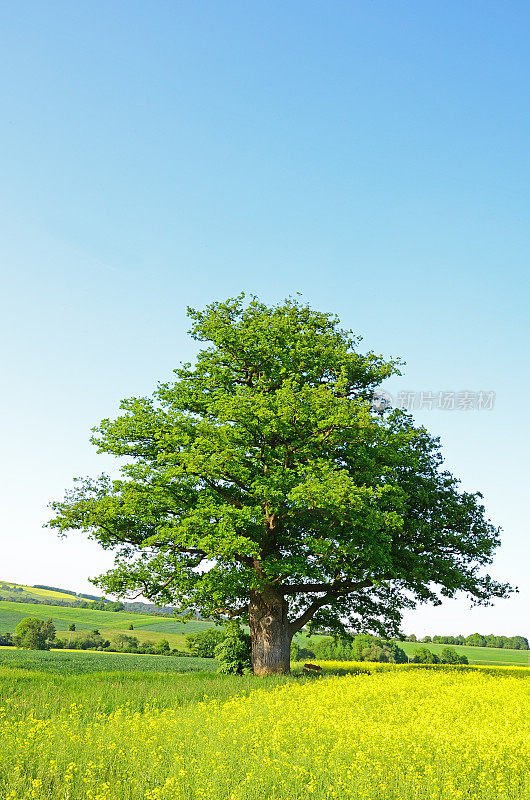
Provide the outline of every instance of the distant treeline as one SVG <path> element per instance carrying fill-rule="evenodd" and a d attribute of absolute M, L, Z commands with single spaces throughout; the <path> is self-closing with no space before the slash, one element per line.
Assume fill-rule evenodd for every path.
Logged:
<path fill-rule="evenodd" d="M 62 588 L 44 585 L 35 585 L 31 588 L 35 588 L 47 590 L 75 596 L 78 594 L 71 590 L 62 589 Z M 97 600 L 102 599 L 99 597 L 83 595 L 78 595 L 81 596 L 87 597 L 90 599 Z"/>
<path fill-rule="evenodd" d="M 35 588 L 62 593 L 63 594 L 72 595 L 72 596 L 90 600 L 97 602 L 105 599 L 104 597 L 92 595 L 91 594 L 79 593 L 74 592 L 74 591 L 46 585 L 34 585 L 30 588 Z"/>
<path fill-rule="evenodd" d="M 158 655 L 172 655 L 182 657 L 192 657 L 192 653 L 171 648 L 169 642 L 165 639 L 158 641 L 140 643 L 137 637 L 119 634 L 111 640 L 104 639 L 99 630 L 95 629 L 72 641 L 69 637 L 62 639 L 56 636 L 50 641 L 42 642 L 39 647 L 37 642 L 23 642 L 17 641 L 17 635 L 10 633 L 0 634 L 0 646 L 21 647 L 32 649 L 53 649 L 58 648 L 76 650 L 92 650 L 121 653 L 125 652 L 132 653 Z"/>
<path fill-rule="evenodd" d="M 493 648 L 498 648 L 520 650 L 529 650 L 530 646 L 527 638 L 522 636 L 506 637 L 508 636 L 484 635 L 476 633 L 466 637 L 462 635 L 454 636 L 426 636 L 420 640 L 413 634 L 409 636 L 405 637 L 405 641 L 453 645 L 464 645 Z"/>
<path fill-rule="evenodd" d="M 291 660 L 304 660 L 310 658 L 315 658 L 321 660 L 344 661 L 372 661 L 396 663 L 405 663 L 408 659 L 403 650 L 394 642 L 376 637 L 368 634 L 358 634 L 352 639 L 341 639 L 330 637 L 323 637 L 316 640 L 306 639 L 306 646 L 301 646 L 293 641 L 291 648 Z"/>

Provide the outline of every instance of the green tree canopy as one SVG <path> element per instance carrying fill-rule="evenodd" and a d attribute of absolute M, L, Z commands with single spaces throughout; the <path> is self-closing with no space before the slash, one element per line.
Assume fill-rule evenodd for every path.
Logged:
<path fill-rule="evenodd" d="M 215 654 L 215 647 L 225 638 L 226 632 L 218 628 L 209 627 L 202 631 L 186 635 L 185 640 L 186 646 L 192 655 L 199 657 L 213 658 Z"/>
<path fill-rule="evenodd" d="M 115 554 L 115 567 L 96 580 L 101 589 L 119 596 L 136 591 L 159 603 L 172 603 L 214 618 L 240 617 L 250 622 L 253 668 L 257 674 L 288 671 L 291 636 L 311 621 L 330 631 L 361 630 L 388 635 L 398 633 L 402 609 L 463 591 L 477 604 L 508 595 L 510 588 L 482 573 L 499 541 L 499 531 L 485 519 L 481 495 L 460 491 L 458 481 L 443 467 L 439 442 L 401 410 L 377 409 L 372 401 L 378 385 L 398 370 L 398 361 L 359 351 L 359 338 L 340 327 L 337 317 L 314 310 L 291 299 L 272 307 L 241 297 L 190 311 L 193 338 L 204 345 L 194 363 L 175 370 L 175 380 L 159 385 L 152 397 L 124 399 L 118 418 L 103 420 L 92 438 L 100 452 L 124 458 L 120 478 L 80 479 L 62 502 L 52 503 L 56 515 L 49 524 L 63 533 L 71 529 L 82 530 Z"/>
<path fill-rule="evenodd" d="M 26 617 L 19 622 L 15 629 L 13 639 L 13 643 L 18 647 L 29 649 L 46 650 L 50 649 L 50 644 L 55 638 L 56 631 L 51 618 L 46 621 L 36 618 L 30 617 Z"/>

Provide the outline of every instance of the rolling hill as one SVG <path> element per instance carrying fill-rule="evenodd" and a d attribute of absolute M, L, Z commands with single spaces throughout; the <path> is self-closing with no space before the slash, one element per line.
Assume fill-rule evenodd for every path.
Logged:
<path fill-rule="evenodd" d="M 485 665 L 512 666 L 517 665 L 530 667 L 530 650 L 515 650 L 504 648 L 498 648 L 480 647 L 465 645 L 451 645 L 432 643 L 425 644 L 417 642 L 399 642 L 399 645 L 412 660 L 415 650 L 420 647 L 426 647 L 433 653 L 440 656 L 444 648 L 449 647 L 453 649 L 458 653 L 467 657 L 470 664 Z"/>
<path fill-rule="evenodd" d="M 95 629 L 99 630 L 103 637 L 112 641 L 115 636 L 125 633 L 138 638 L 141 643 L 148 641 L 156 643 L 162 639 L 167 639 L 171 647 L 180 650 L 185 650 L 185 635 L 207 628 L 211 623 L 197 620 L 183 622 L 173 617 L 163 617 L 129 611 L 110 611 L 53 605 L 53 601 L 79 599 L 65 593 L 14 584 L 0 581 L 0 585 L 11 587 L 10 596 L 14 596 L 18 600 L 0 600 L 0 633 L 13 632 L 20 621 L 29 616 L 45 620 L 51 618 L 59 635 L 68 631 L 70 624 L 75 624 L 76 630 L 71 634 L 72 639 L 82 637 L 85 632 Z M 5 589 L 0 589 L 0 595 L 4 597 L 8 596 Z M 19 602 L 22 598 L 39 602 Z M 49 597 L 50 604 L 43 603 Z"/>

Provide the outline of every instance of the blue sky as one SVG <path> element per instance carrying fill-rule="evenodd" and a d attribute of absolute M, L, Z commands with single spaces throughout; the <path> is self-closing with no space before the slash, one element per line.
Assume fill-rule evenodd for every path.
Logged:
<path fill-rule="evenodd" d="M 88 589 L 87 577 L 107 568 L 109 557 L 75 534 L 63 542 L 41 526 L 48 516 L 47 502 L 62 495 L 74 475 L 94 474 L 111 467 L 88 443 L 91 426 L 115 412 L 121 397 L 148 393 L 181 361 L 194 358 L 185 311 L 247 290 L 272 303 L 298 291 L 312 306 L 333 312 L 363 337 L 366 348 L 405 359 L 404 375 L 388 385 L 388 391 L 495 391 L 492 411 L 417 411 L 416 419 L 441 436 L 448 465 L 469 489 L 482 490 L 490 518 L 505 530 L 493 574 L 520 586 L 519 596 L 473 612 L 463 600 L 407 614 L 405 629 L 421 633 L 493 632 L 529 635 L 528 438 L 528 367 L 529 53 L 530 15 L 524 2 L 152 2 L 64 2 L 4 4 L 0 10 L 1 310 L 3 341 L 1 527 L 4 579 Z"/>

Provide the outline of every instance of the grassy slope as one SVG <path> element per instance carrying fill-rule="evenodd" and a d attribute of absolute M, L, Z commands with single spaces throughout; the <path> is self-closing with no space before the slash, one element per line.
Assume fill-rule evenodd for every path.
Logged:
<path fill-rule="evenodd" d="M 48 597 L 64 600 L 82 600 L 84 599 L 65 593 L 18 584 L 8 581 L 0 581 L 0 595 L 7 598 L 30 599 L 42 600 Z"/>
<path fill-rule="evenodd" d="M 97 628 L 103 636 L 111 640 L 119 633 L 135 636 L 141 641 L 158 641 L 166 637 L 173 648 L 184 649 L 184 635 L 208 628 L 210 623 L 203 621 L 192 621 L 185 623 L 167 618 L 162 620 L 158 617 L 130 612 L 110 612 L 48 605 L 2 601 L 0 605 L 0 633 L 13 632 L 17 624 L 24 618 L 29 616 L 44 619 L 51 618 L 58 632 L 66 632 L 71 623 L 75 623 L 76 629 L 73 638 L 85 631 Z M 133 631 L 128 629 L 132 623 Z"/>
<path fill-rule="evenodd" d="M 413 656 L 416 648 L 424 646 L 439 656 L 445 647 L 453 647 L 459 654 L 467 656 L 470 664 L 487 665 L 513 665 L 530 666 L 530 651 L 495 648 L 477 647 L 464 645 L 458 646 L 438 644 L 407 642 L 400 642 L 399 646 L 404 650 L 407 655 Z"/>

